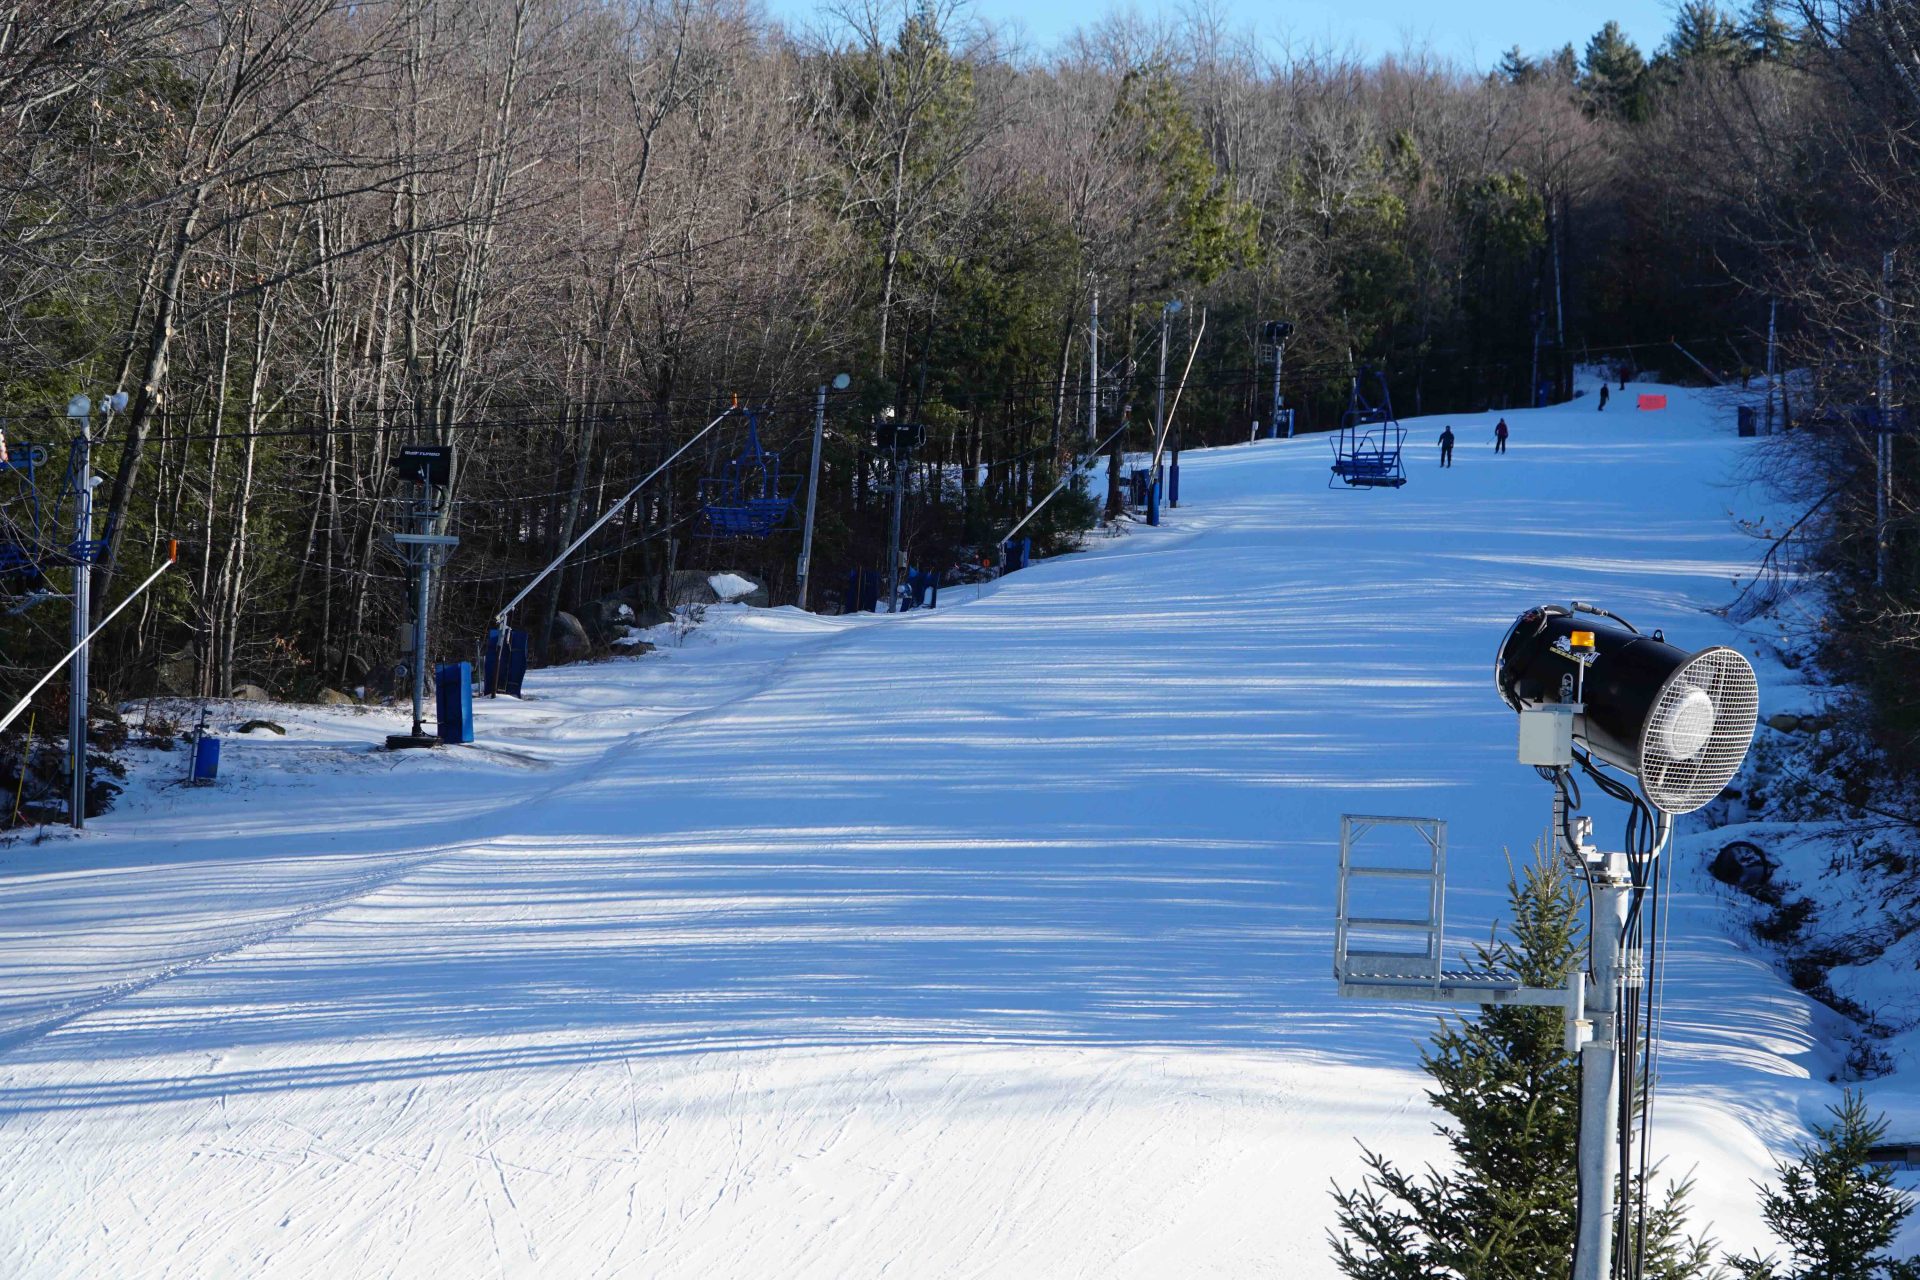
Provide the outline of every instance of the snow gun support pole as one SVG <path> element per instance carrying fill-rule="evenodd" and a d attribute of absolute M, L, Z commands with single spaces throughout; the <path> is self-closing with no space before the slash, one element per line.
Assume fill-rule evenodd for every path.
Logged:
<path fill-rule="evenodd" d="M 1601 854 L 1584 847 L 1575 853 L 1587 866 L 1596 935 L 1591 941 L 1593 973 L 1585 1026 L 1569 1023 L 1569 1041 L 1579 1039 L 1580 1116 L 1577 1157 L 1578 1177 L 1577 1233 L 1572 1280 L 1611 1280 L 1621 1166 L 1619 1135 L 1621 1090 L 1619 1024 L 1627 986 L 1626 928 L 1633 889 L 1623 853 Z"/>
<path fill-rule="evenodd" d="M 502 651 L 498 659 L 504 664 L 509 628 L 508 623 L 511 612 L 582 545 L 621 510 L 653 480 L 689 449 L 723 421 L 740 410 L 731 406 L 697 432 L 617 500 L 587 529 L 573 540 L 560 554 L 529 581 L 494 617 Z"/>
<path fill-rule="evenodd" d="M 424 724 L 427 672 L 428 636 L 432 575 L 461 541 L 457 535 L 440 532 L 450 512 L 456 457 L 455 446 L 448 444 L 404 444 L 392 460 L 392 467 L 413 490 L 413 497 L 399 500 L 409 519 L 410 529 L 389 535 L 409 566 L 414 598 L 414 614 L 411 629 L 411 732 L 386 736 L 387 749 L 433 748 L 441 744 L 440 734 L 426 735 Z"/>
<path fill-rule="evenodd" d="M 1430 819 L 1345 815 L 1342 820 L 1335 969 L 1341 996 L 1482 1006 L 1500 1004 L 1561 1007 L 1565 1011 L 1567 1046 L 1580 1057 L 1580 1100 L 1576 1249 L 1570 1280 L 1611 1280 L 1616 1239 L 1624 1246 L 1619 1217 L 1622 1159 L 1620 1018 L 1640 980 L 1629 965 L 1626 932 L 1634 886 L 1625 854 L 1600 852 L 1589 845 L 1590 818 L 1572 824 L 1577 845 L 1569 847 L 1562 799 L 1556 795 L 1554 843 L 1586 874 L 1595 920 L 1590 974 L 1575 970 L 1563 988 L 1530 988 L 1507 976 L 1482 970 L 1447 970 L 1441 946 L 1441 905 L 1444 893 L 1444 823 Z M 1353 885 L 1371 883 L 1371 877 L 1429 879 L 1432 906 L 1426 919 L 1384 919 L 1351 911 Z M 1352 853 L 1359 837 L 1372 828 L 1387 825 L 1414 827 L 1427 835 L 1435 851 L 1430 869 L 1398 866 L 1355 866 Z M 1420 951 L 1370 951 L 1357 948 L 1350 937 L 1384 930 L 1426 935 Z M 1659 857 L 1670 825 L 1663 821 L 1653 857 Z"/>

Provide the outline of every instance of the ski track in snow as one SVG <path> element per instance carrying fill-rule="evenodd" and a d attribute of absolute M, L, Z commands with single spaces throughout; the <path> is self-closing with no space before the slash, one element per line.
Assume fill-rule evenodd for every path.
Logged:
<path fill-rule="evenodd" d="M 178 758 L 143 764 L 121 805 L 79 837 L 0 850 L 0 1273 L 12 1276 L 1328 1276 L 1329 1185 L 1357 1179 L 1360 1141 L 1413 1165 L 1439 1154 L 1416 1057 L 1435 1010 L 1336 999 L 1329 967 L 1339 813 L 1402 811 L 1450 820 L 1449 936 L 1470 943 L 1502 910 L 1508 853 L 1522 857 L 1548 816 L 1547 789 L 1513 761 L 1513 722 L 1491 689 L 1492 649 L 1516 611 L 1543 600 L 1595 599 L 1687 646 L 1754 643 L 1709 614 L 1752 558 L 1728 511 L 1751 503 L 1729 401 L 1672 388 L 1669 411 L 1514 411 L 1511 454 L 1475 445 L 1495 415 L 1456 415 L 1456 467 L 1437 469 L 1438 419 L 1410 421 L 1410 485 L 1398 494 L 1328 491 L 1324 436 L 1185 455 L 1181 508 L 1146 527 L 895 620 L 717 606 L 683 648 L 529 676 L 530 701 L 479 703 L 477 748 L 395 756 L 367 749 L 397 724 L 393 712 L 279 707 L 288 738 L 230 737 L 216 789 L 169 787 Z M 1720 901 L 1691 863 L 1678 873 L 1656 1133 L 1670 1173 L 1698 1172 L 1697 1212 L 1730 1247 L 1761 1243 L 1750 1185 L 1835 1095 L 1822 1014 L 1722 927 Z M 1757 652 L 1764 688 L 1786 675 Z"/>

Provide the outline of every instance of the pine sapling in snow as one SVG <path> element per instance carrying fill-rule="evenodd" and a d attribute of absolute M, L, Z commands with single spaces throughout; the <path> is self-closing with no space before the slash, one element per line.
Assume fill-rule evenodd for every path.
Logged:
<path fill-rule="evenodd" d="M 1764 1221 L 1789 1250 L 1786 1262 L 1771 1257 L 1727 1258 L 1740 1280 L 1920 1280 L 1920 1259 L 1895 1259 L 1886 1253 L 1914 1205 L 1914 1198 L 1894 1184 L 1892 1169 L 1869 1161 L 1870 1150 L 1887 1132 L 1884 1118 L 1870 1119 L 1862 1095 L 1849 1090 L 1832 1110 L 1833 1122 L 1813 1129 L 1817 1141 L 1801 1145 L 1799 1159 L 1778 1164 L 1779 1186 L 1760 1189 Z"/>

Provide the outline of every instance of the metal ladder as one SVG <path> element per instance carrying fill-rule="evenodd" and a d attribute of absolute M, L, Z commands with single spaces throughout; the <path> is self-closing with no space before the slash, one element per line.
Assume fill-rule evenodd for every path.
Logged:
<path fill-rule="evenodd" d="M 1342 996 L 1417 997 L 1417 987 L 1437 992 L 1444 978 L 1443 950 L 1446 823 L 1438 819 L 1373 815 L 1342 815 L 1334 971 Z M 1423 865 L 1364 865 L 1355 862 L 1355 846 L 1369 831 L 1382 825 L 1410 829 L 1420 837 L 1428 854 Z M 1402 895 L 1401 914 L 1355 914 L 1356 881 L 1400 881 L 1414 892 Z M 1424 897 L 1424 912 L 1405 915 L 1404 901 L 1408 897 Z"/>
<path fill-rule="evenodd" d="M 1443 947 L 1444 903 L 1447 826 L 1444 820 L 1403 816 L 1342 815 L 1334 973 L 1342 996 L 1403 1001 L 1418 1000 L 1448 1003 L 1546 1005 L 1579 1009 L 1584 1002 L 1579 973 L 1574 975 L 1565 989 L 1526 988 L 1512 975 L 1462 967 L 1447 968 Z M 1369 865 L 1354 862 L 1354 846 L 1373 828 L 1383 826 L 1410 828 L 1421 838 L 1428 855 L 1423 864 Z M 1395 881 L 1418 885 L 1411 896 L 1425 899 L 1424 914 L 1355 914 L 1356 883 Z"/>

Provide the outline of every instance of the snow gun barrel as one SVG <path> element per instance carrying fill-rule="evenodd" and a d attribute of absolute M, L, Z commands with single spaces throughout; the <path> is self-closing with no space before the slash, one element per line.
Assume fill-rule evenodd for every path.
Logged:
<path fill-rule="evenodd" d="M 1525 610 L 1509 629 L 1496 652 L 1495 685 L 1501 700 L 1518 713 L 1554 705 L 1572 705 L 1572 738 L 1594 757 L 1637 777 L 1648 802 L 1668 815 L 1690 813 L 1717 797 L 1743 764 L 1757 721 L 1757 683 L 1752 668 L 1738 651 L 1718 645 L 1692 653 L 1667 643 L 1658 633 L 1648 636 L 1587 617 L 1563 606 L 1546 605 Z"/>

